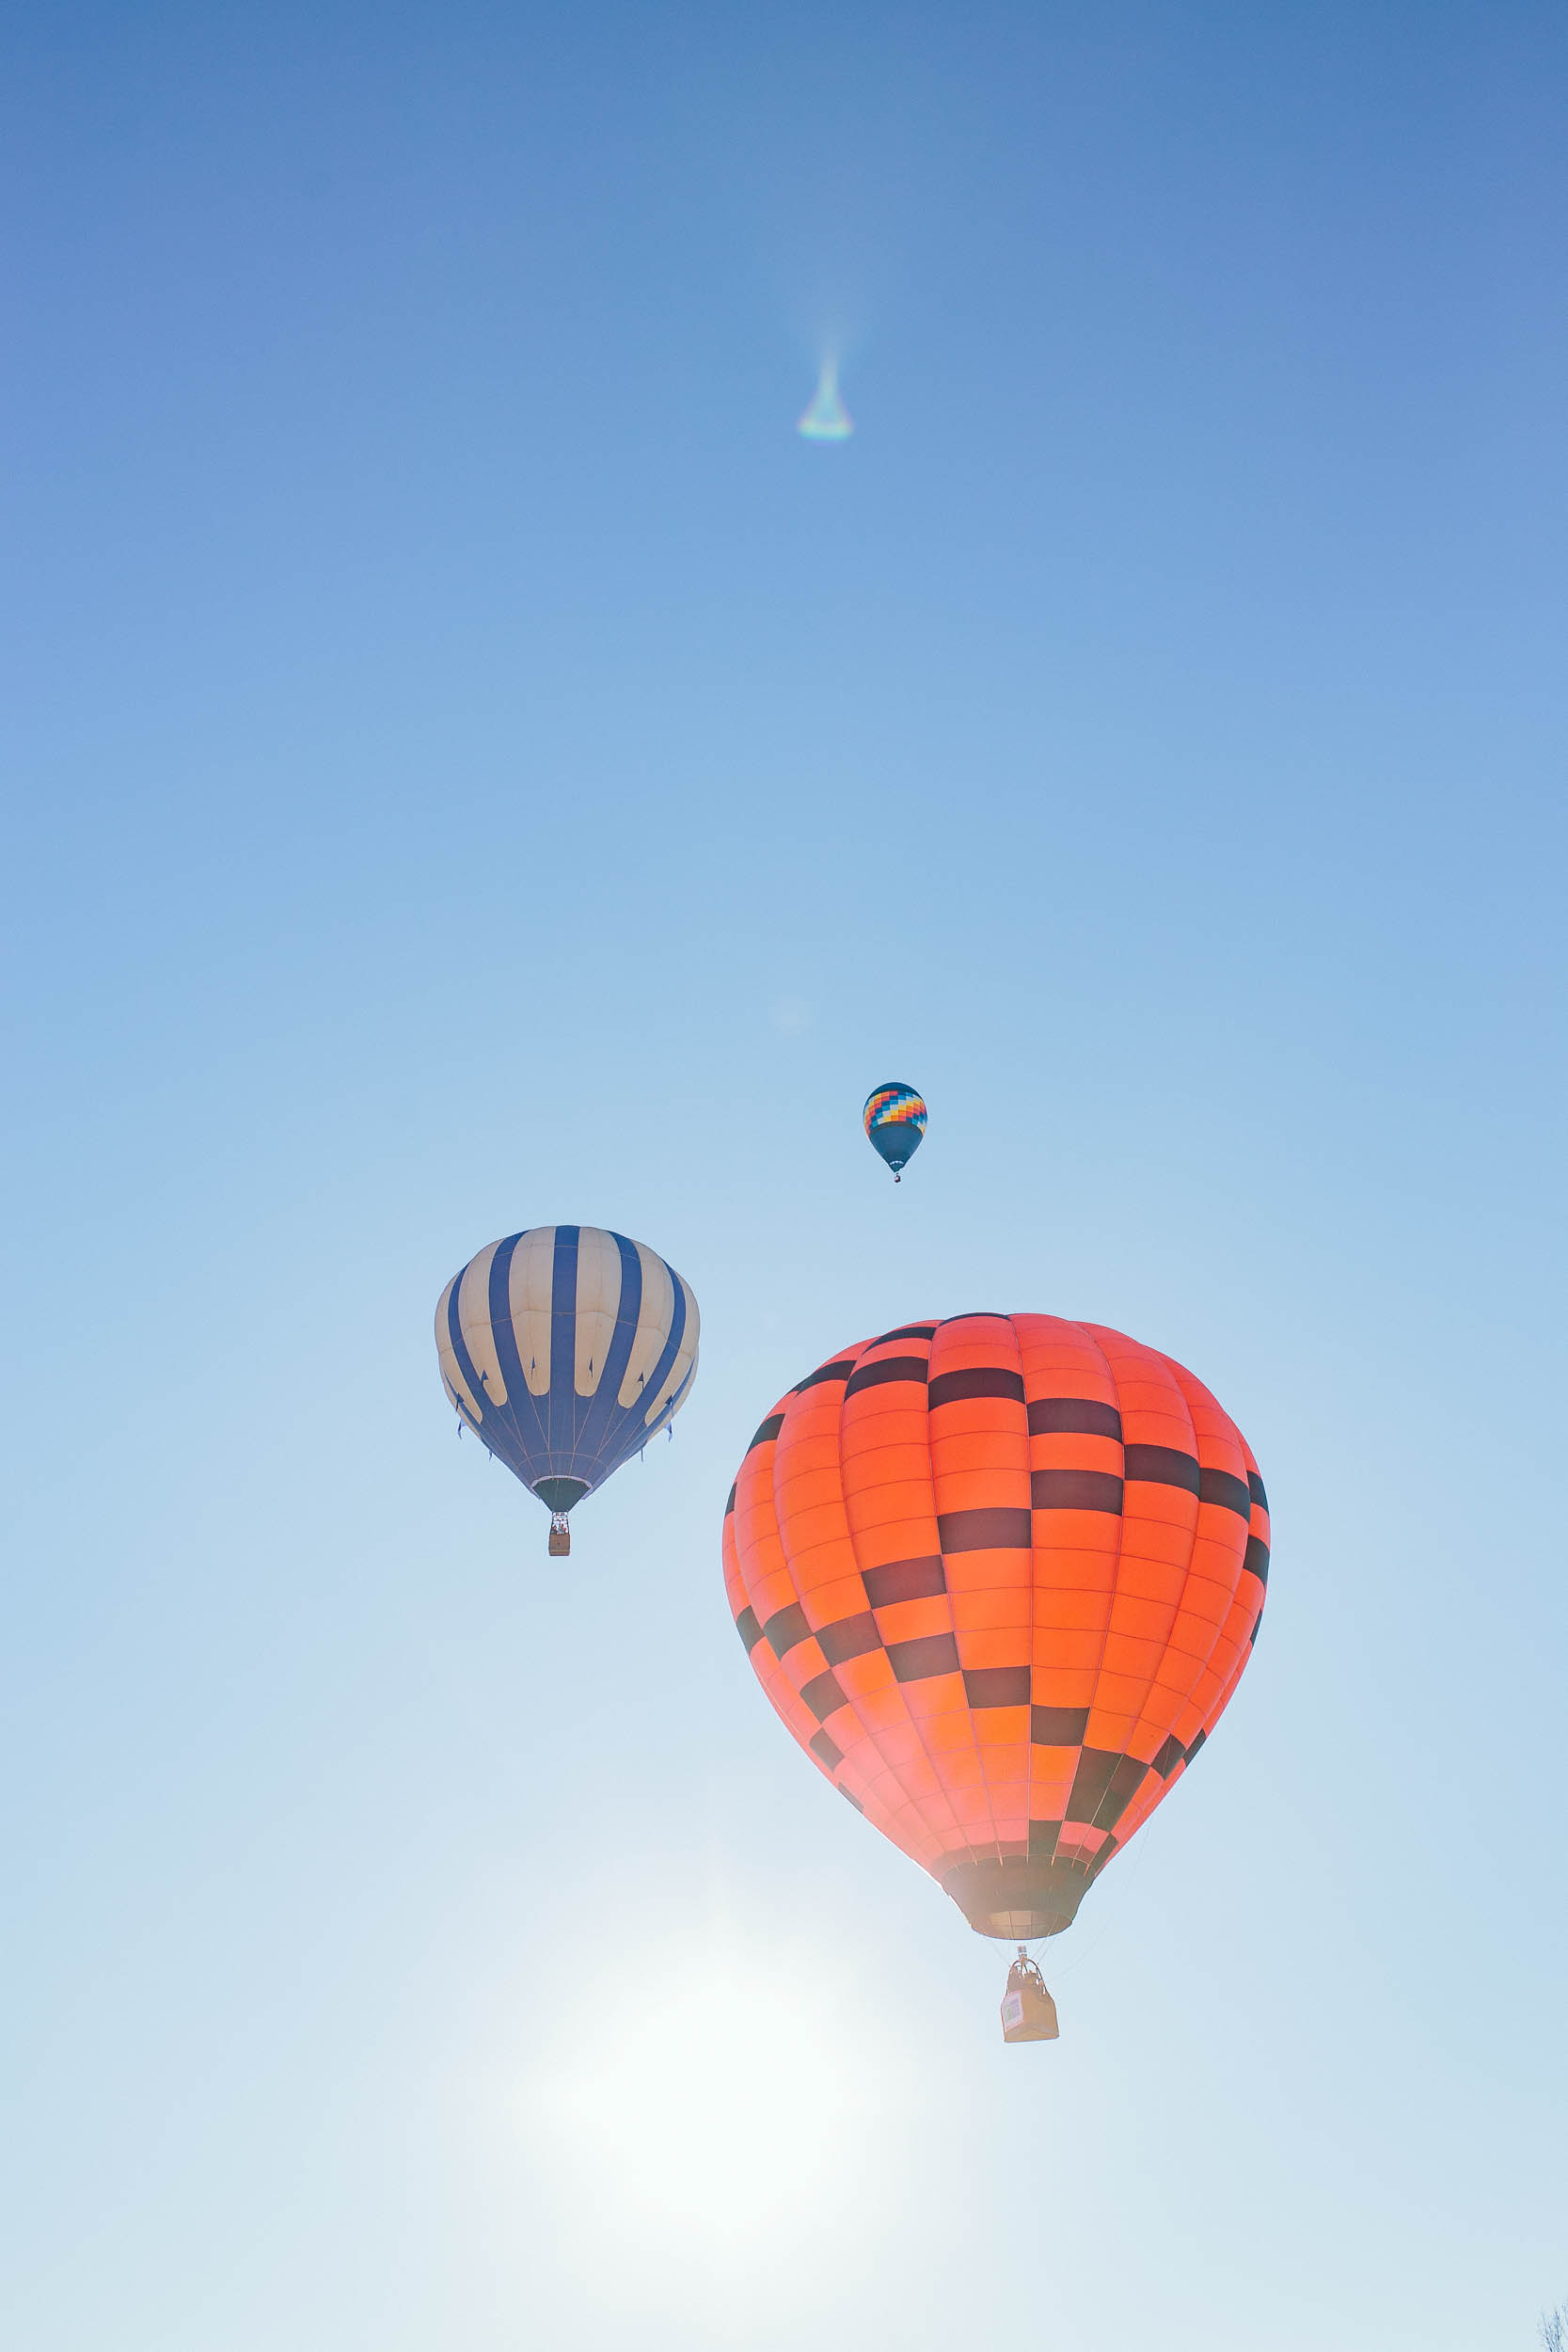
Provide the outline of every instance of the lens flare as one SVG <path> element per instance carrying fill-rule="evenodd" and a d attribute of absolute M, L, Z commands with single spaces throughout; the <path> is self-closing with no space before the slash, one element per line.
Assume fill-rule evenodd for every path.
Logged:
<path fill-rule="evenodd" d="M 817 384 L 812 399 L 799 421 L 798 430 L 801 437 L 814 441 L 844 441 L 853 433 L 854 426 L 839 392 L 836 359 L 829 356 L 823 359 Z"/>
<path fill-rule="evenodd" d="M 572 2201 L 590 2191 L 601 2251 L 607 2235 L 679 2256 L 747 2261 L 791 2225 L 833 2234 L 836 2216 L 854 2209 L 897 2097 L 887 2058 L 871 2048 L 858 2000 L 783 1956 L 746 1950 L 727 1939 L 718 1950 L 671 1947 L 621 1967 L 587 1988 L 578 2015 L 560 2018 L 554 2050 L 525 2093 L 529 2136 L 550 2148 L 555 2189 Z"/>

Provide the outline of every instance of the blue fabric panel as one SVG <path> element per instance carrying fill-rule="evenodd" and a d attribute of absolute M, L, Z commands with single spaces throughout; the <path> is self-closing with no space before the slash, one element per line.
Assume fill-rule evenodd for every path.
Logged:
<path fill-rule="evenodd" d="M 546 1422 L 550 1471 L 560 1474 L 575 1474 L 572 1466 L 576 1430 L 574 1377 L 576 1333 L 577 1261 L 579 1228 L 574 1225 L 556 1227 L 552 1280 L 550 1379 L 546 1405 Z"/>
<path fill-rule="evenodd" d="M 538 1403 L 528 1388 L 511 1318 L 510 1283 L 512 1262 L 521 1234 L 512 1235 L 498 1247 L 492 1261 L 487 1294 L 487 1306 L 497 1357 L 508 1393 L 508 1403 L 488 1414 L 485 1434 L 515 1473 L 528 1483 L 546 1472 L 547 1461 L 545 1428 Z"/>

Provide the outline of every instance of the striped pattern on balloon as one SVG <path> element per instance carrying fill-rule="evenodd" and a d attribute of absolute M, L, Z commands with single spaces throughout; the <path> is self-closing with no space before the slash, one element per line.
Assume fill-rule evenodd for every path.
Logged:
<path fill-rule="evenodd" d="M 928 1120 L 927 1106 L 916 1089 L 901 1082 L 886 1082 L 874 1089 L 863 1106 L 863 1120 L 868 1140 L 893 1172 L 896 1183 L 901 1180 L 901 1172 L 922 1141 Z"/>
<path fill-rule="evenodd" d="M 700 1316 L 690 1287 L 656 1251 L 621 1234 L 589 1226 L 563 1225 L 532 1229 L 487 1245 L 445 1286 L 436 1312 L 436 1336 L 444 1387 L 463 1421 L 553 1513 L 566 1513 L 670 1422 L 688 1395 L 697 1366 Z"/>

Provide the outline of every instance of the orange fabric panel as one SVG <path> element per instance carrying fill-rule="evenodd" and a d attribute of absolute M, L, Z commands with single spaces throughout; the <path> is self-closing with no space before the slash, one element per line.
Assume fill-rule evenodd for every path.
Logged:
<path fill-rule="evenodd" d="M 872 1823 L 935 1875 L 959 1863 L 1058 1856 L 1094 1874 L 1132 1835 L 1207 1739 L 1251 1657 L 1268 1568 L 1269 1516 L 1251 1451 L 1212 1396 L 1184 1367 L 1117 1331 L 1044 1315 L 977 1314 L 902 1327 L 837 1355 L 779 1402 L 746 1454 L 726 1515 L 723 1553 L 727 1597 L 760 1681 L 792 1735 Z"/>

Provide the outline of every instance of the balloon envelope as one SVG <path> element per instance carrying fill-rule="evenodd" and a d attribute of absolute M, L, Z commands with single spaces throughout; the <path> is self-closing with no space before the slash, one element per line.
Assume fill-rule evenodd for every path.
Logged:
<path fill-rule="evenodd" d="M 696 1370 L 700 1319 L 691 1289 L 655 1251 L 618 1233 L 583 1225 L 531 1229 L 488 1245 L 447 1284 L 436 1311 L 436 1336 L 444 1386 L 463 1421 L 552 1512 L 567 1512 L 666 1424 L 685 1401 Z"/>
<path fill-rule="evenodd" d="M 859 1811 L 944 1885 L 979 1933 L 1023 1941 L 1066 1928 L 1088 1886 L 1180 1777 L 1209 1737 L 1251 1654 L 1262 1610 L 1270 1553 L 1266 1495 L 1246 1442 L 1203 1385 L 1175 1360 L 1112 1329 L 1042 1315 L 974 1314 L 906 1326 L 842 1352 L 791 1390 L 758 1428 L 729 1500 L 722 1545 L 731 1610 L 767 1694 L 798 1742 Z"/>
<path fill-rule="evenodd" d="M 925 1134 L 928 1115 L 927 1104 L 916 1089 L 901 1082 L 887 1082 L 873 1089 L 863 1107 L 863 1118 L 866 1135 L 874 1149 L 897 1176 L 917 1149 Z"/>

